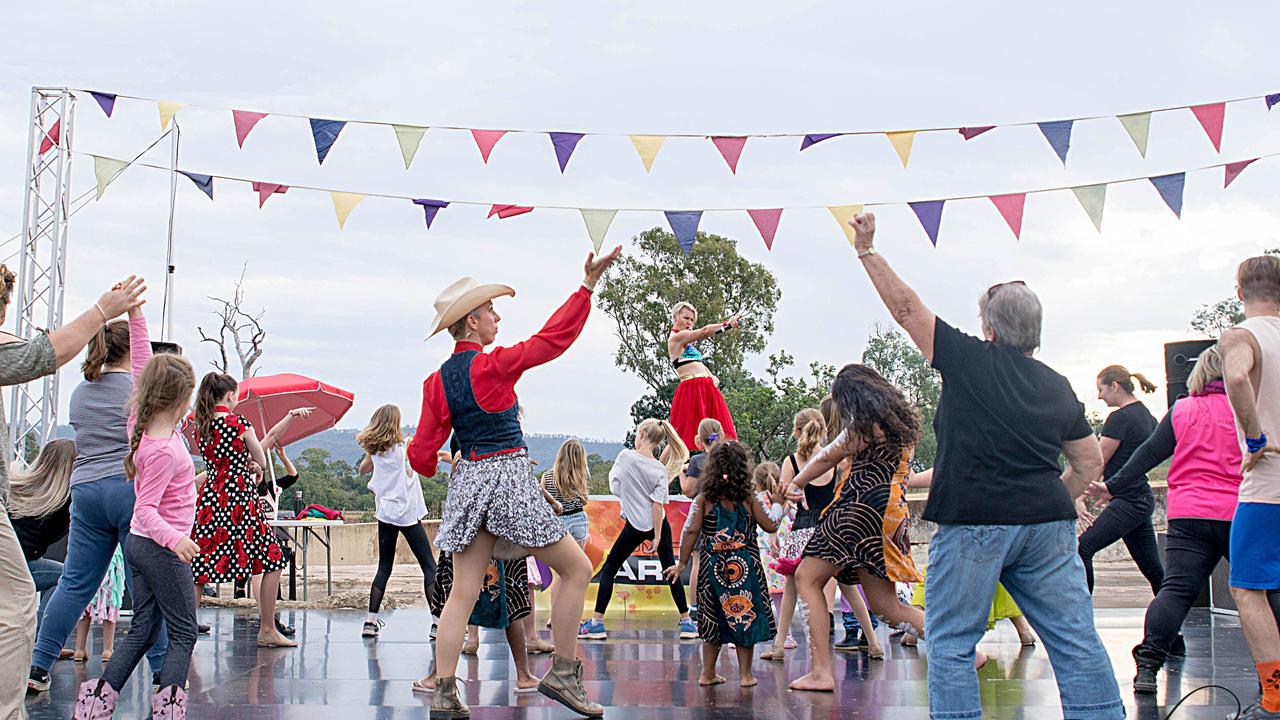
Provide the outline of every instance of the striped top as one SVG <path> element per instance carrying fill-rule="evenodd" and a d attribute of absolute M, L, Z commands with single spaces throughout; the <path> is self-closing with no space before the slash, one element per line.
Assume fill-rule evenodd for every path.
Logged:
<path fill-rule="evenodd" d="M 583 511 L 587 502 L 586 496 L 568 499 L 564 498 L 560 493 L 555 483 L 553 471 L 548 469 L 542 476 L 542 482 L 547 491 L 562 507 L 562 515 L 568 515 L 578 513 Z"/>

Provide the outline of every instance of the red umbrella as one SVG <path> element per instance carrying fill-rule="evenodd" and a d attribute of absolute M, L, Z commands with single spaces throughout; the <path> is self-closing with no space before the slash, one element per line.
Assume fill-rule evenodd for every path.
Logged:
<path fill-rule="evenodd" d="M 350 392 L 308 377 L 294 374 L 280 374 L 254 377 L 239 382 L 238 400 L 235 412 L 244 416 L 252 422 L 259 440 L 292 410 L 300 408 L 314 408 L 308 417 L 296 417 L 280 439 L 280 445 L 287 445 L 335 426 L 353 404 L 354 394 Z M 194 423 L 189 419 L 182 429 L 193 449 L 198 448 Z"/>

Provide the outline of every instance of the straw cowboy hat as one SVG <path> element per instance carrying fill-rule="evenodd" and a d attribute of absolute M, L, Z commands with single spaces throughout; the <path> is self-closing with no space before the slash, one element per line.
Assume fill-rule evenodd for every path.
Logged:
<path fill-rule="evenodd" d="M 469 313 L 495 298 L 503 296 L 515 296 L 514 288 L 499 284 L 480 284 L 474 278 L 465 277 L 452 284 L 439 294 L 434 303 L 436 314 L 427 337 L 432 337 L 464 317 Z"/>

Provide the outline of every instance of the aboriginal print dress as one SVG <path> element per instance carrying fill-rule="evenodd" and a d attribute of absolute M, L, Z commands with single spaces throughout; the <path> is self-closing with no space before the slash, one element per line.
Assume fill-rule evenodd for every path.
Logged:
<path fill-rule="evenodd" d="M 776 633 L 775 621 L 757 541 L 757 526 L 749 508 L 744 502 L 728 508 L 715 501 L 705 515 L 701 537 L 700 564 L 697 593 L 699 607 L 698 634 L 703 641 L 718 645 L 732 644 L 743 647 L 771 641 Z"/>

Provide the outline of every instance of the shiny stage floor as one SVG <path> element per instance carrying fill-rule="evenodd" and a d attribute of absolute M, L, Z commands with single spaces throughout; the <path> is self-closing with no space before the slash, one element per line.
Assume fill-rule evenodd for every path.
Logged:
<path fill-rule="evenodd" d="M 285 612 L 284 620 L 296 624 L 302 648 L 259 650 L 254 641 L 257 623 L 230 610 L 201 610 L 201 621 L 213 625 L 213 634 L 200 639 L 192 662 L 190 719 L 211 719 L 426 718 L 429 697 L 410 692 L 410 682 L 425 672 L 430 656 L 427 612 L 419 608 L 391 613 L 377 643 L 359 638 L 363 612 L 324 610 Z M 789 693 L 786 681 L 804 673 L 808 658 L 803 646 L 782 663 L 755 661 L 759 687 L 745 691 L 733 683 L 712 689 L 697 687 L 698 643 L 677 641 L 673 615 L 632 616 L 630 620 L 612 619 L 608 642 L 582 642 L 587 690 L 607 707 L 607 718 L 762 718 L 806 720 L 854 717 L 907 719 L 928 717 L 924 649 L 904 648 L 891 640 L 885 661 L 871 661 L 863 655 L 836 654 L 838 688 L 835 694 Z M 1186 623 L 1187 659 L 1173 663 L 1155 700 L 1136 704 L 1129 688 L 1133 669 L 1129 651 L 1141 636 L 1142 613 L 1138 610 L 1098 610 L 1097 624 L 1109 649 L 1131 717 L 1159 719 L 1182 694 L 1207 683 L 1226 685 L 1248 705 L 1256 696 L 1256 677 L 1236 618 L 1195 610 Z M 1062 718 L 1046 650 L 1020 647 L 1013 628 L 1006 621 L 988 634 L 981 647 L 992 659 L 979 673 L 987 718 Z M 508 679 L 514 674 L 502 634 L 486 630 L 478 656 L 464 658 L 458 674 L 466 680 L 466 697 L 475 718 L 571 719 L 572 713 L 536 694 L 516 696 Z M 52 691 L 27 698 L 31 720 L 70 718 L 77 682 L 100 672 L 98 631 L 95 627 L 92 659 L 84 665 L 62 660 L 54 667 Z M 1177 719 L 1226 717 L 1236 706 L 1226 692 L 1197 693 L 1174 715 Z M 149 704 L 149 673 L 137 672 L 124 692 L 116 718 L 141 718 Z M 736 673 L 731 652 L 722 657 L 722 675 Z M 533 672 L 540 674 L 550 664 L 545 656 L 533 656 Z"/>

